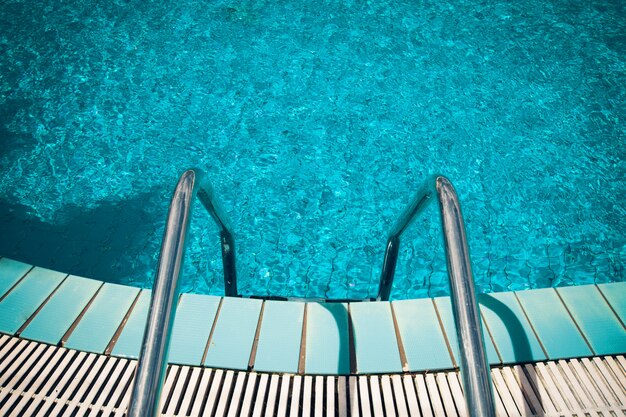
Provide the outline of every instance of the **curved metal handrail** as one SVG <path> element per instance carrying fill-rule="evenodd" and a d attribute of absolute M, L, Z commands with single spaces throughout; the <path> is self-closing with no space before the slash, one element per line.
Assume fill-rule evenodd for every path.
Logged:
<path fill-rule="evenodd" d="M 418 214 L 425 209 L 436 193 L 438 197 L 443 231 L 448 273 L 450 282 L 452 305 L 459 345 L 461 375 L 463 380 L 468 415 L 474 417 L 496 417 L 489 367 L 485 352 L 481 323 L 477 305 L 465 229 L 458 197 L 450 181 L 442 176 L 433 176 L 426 181 L 391 231 L 387 244 L 380 282 L 378 300 L 389 300 L 398 254 L 401 236 Z"/>
<path fill-rule="evenodd" d="M 156 416 L 167 360 L 166 361 L 171 327 L 175 318 L 176 303 L 179 293 L 178 282 L 182 266 L 188 229 L 191 217 L 193 199 L 196 195 L 215 221 L 220 230 L 226 296 L 237 296 L 234 240 L 221 209 L 214 199 L 213 192 L 202 172 L 194 168 L 182 173 L 171 201 L 148 316 L 127 417 L 139 417 Z"/>

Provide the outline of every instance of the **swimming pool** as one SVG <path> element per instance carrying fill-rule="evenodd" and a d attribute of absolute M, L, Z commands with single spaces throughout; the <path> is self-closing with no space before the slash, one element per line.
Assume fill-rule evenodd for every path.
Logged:
<path fill-rule="evenodd" d="M 179 173 L 194 165 L 206 171 L 231 219 L 237 239 L 241 291 L 245 294 L 344 298 L 358 298 L 376 293 L 386 234 L 423 179 L 435 171 L 447 175 L 455 184 L 464 209 L 477 284 L 481 292 L 624 280 L 626 214 L 621 197 L 626 194 L 625 88 L 626 66 L 625 10 L 620 1 L 491 3 L 468 1 L 457 4 L 377 1 L 310 4 L 292 1 L 142 2 L 68 2 L 10 1 L 0 12 L 0 253 L 16 259 L 85 276 L 149 287 L 153 276 L 169 198 Z M 396 276 L 395 299 L 448 293 L 438 220 L 432 206 L 405 238 Z M 201 210 L 196 210 L 184 277 L 184 290 L 218 294 L 223 292 L 217 232 Z"/>

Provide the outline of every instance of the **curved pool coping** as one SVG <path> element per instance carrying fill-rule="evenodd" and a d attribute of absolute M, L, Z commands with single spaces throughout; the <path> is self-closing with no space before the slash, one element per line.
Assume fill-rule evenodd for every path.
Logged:
<path fill-rule="evenodd" d="M 232 370 L 307 375 L 362 375 L 451 370 L 457 368 L 457 344 L 449 297 L 385 302 L 329 303 L 261 300 L 189 294 L 181 294 L 170 346 L 169 363 Z M 150 298 L 150 290 L 102 282 L 63 273 L 0 257 L 0 333 L 71 349 L 135 360 L 139 351 Z M 488 359 L 492 366 L 584 357 L 622 354 L 626 352 L 626 283 L 603 284 L 484 294 L 479 299 Z"/>

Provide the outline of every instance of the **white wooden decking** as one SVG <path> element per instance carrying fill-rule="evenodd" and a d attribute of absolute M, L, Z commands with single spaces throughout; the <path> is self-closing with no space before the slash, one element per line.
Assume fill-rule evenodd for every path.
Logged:
<path fill-rule="evenodd" d="M 170 365 L 162 393 L 162 416 L 303 416 L 319 417 L 416 416 L 465 416 L 462 390 L 458 372 L 449 372 L 356 376 L 311 376 L 260 373 Z M 2 334 L 0 338 L 0 416 L 83 416 L 98 417 L 121 416 L 125 414 L 136 361 L 67 349 Z M 498 416 L 571 416 L 626 417 L 626 357 L 619 355 L 543 362 L 531 364 L 493 367 L 492 373 Z"/>

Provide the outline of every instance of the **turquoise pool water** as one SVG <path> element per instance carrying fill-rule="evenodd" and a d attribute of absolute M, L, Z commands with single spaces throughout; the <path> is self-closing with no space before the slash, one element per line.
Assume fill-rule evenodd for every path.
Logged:
<path fill-rule="evenodd" d="M 626 255 L 626 140 L 626 7 L 622 1 L 435 2 L 379 1 L 306 2 L 296 1 L 67 1 L 28 1 L 7 1 L 0 9 L 0 254 L 80 275 L 143 286 L 151 286 L 169 198 L 179 174 L 192 165 L 206 170 L 235 228 L 241 291 L 245 294 L 345 298 L 375 295 L 387 231 L 425 178 L 436 171 L 448 176 L 456 186 L 463 205 L 477 284 L 481 292 L 625 280 Z M 403 243 L 393 298 L 446 295 L 447 288 L 438 217 L 432 208 L 414 224 Z M 185 290 L 220 294 L 223 290 L 216 229 L 200 209 L 195 214 L 183 285 Z"/>

